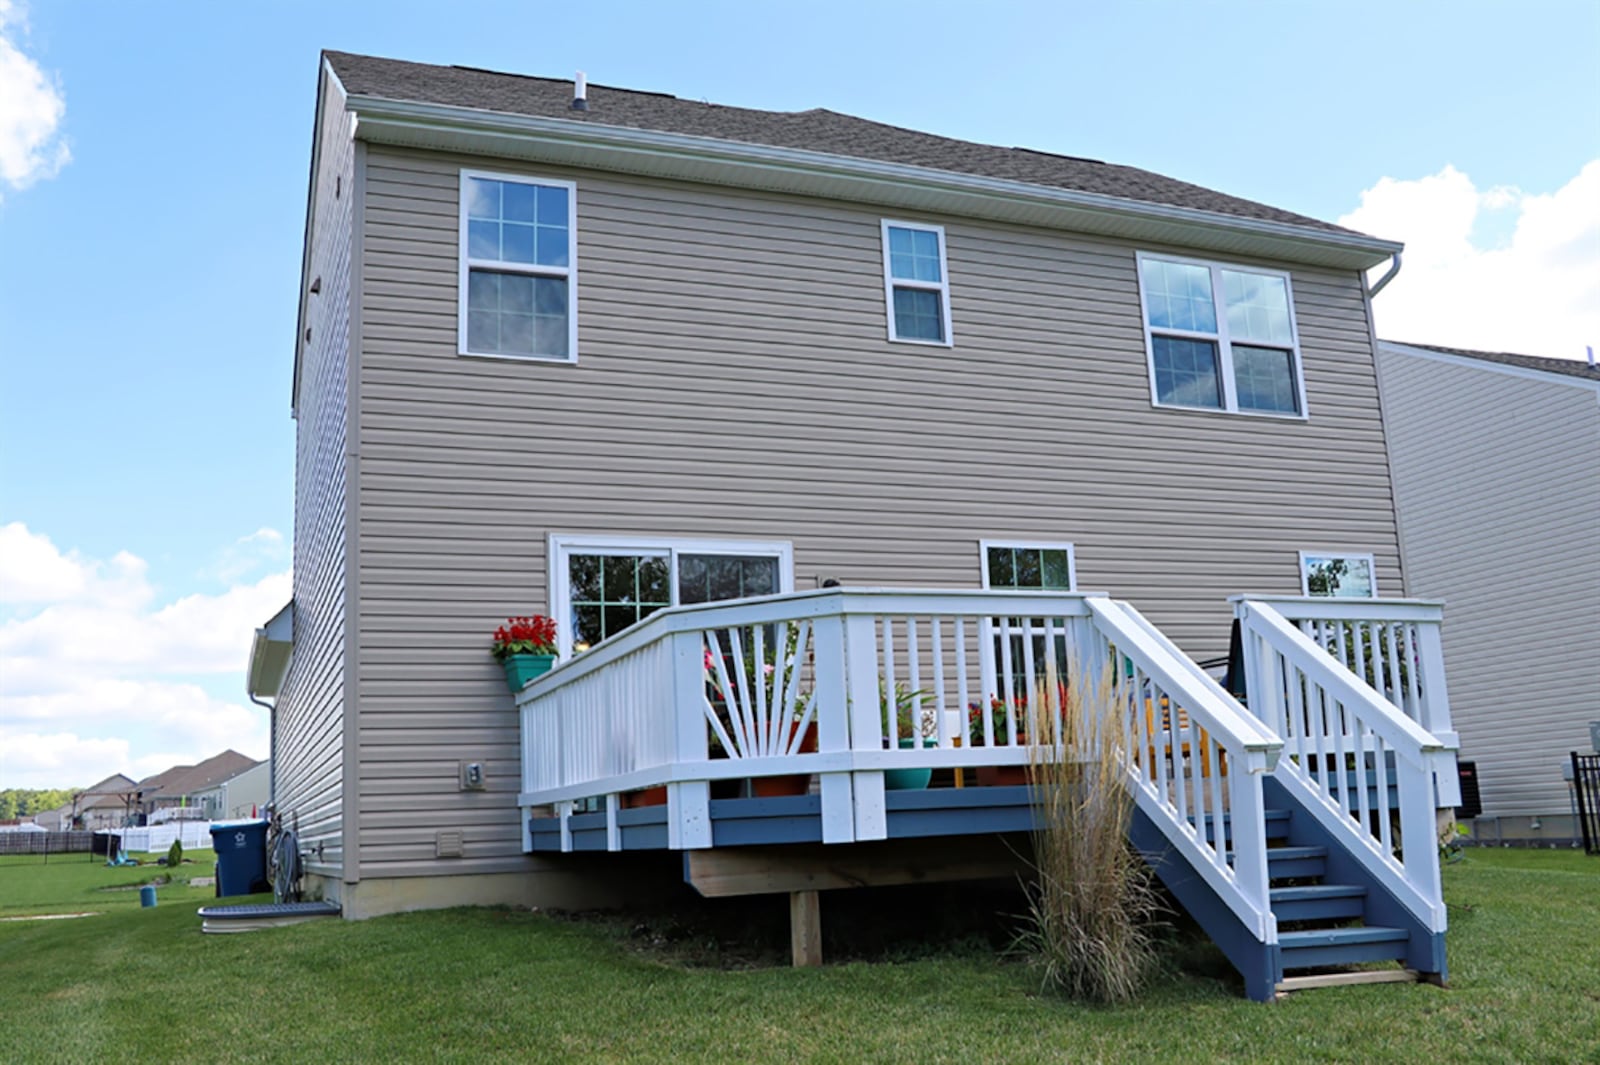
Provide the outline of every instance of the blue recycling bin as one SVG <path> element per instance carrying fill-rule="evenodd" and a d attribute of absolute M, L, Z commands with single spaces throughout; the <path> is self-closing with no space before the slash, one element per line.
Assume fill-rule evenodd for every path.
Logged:
<path fill-rule="evenodd" d="M 210 830 L 216 855 L 217 895 L 222 896 L 246 895 L 272 890 L 266 875 L 266 848 L 267 820 L 244 820 L 212 824 Z"/>

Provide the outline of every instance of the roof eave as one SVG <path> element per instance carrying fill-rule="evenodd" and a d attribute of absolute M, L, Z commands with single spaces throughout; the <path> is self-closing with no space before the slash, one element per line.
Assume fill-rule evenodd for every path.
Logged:
<path fill-rule="evenodd" d="M 1343 269 L 1368 269 L 1402 250 L 1402 244 L 1370 237 L 951 171 L 719 139 L 356 94 L 349 95 L 346 106 L 359 115 L 358 137 L 369 142 L 574 166 L 947 213 Z"/>
<path fill-rule="evenodd" d="M 287 673 L 293 650 L 293 601 L 291 601 L 263 626 L 254 631 L 247 671 L 247 694 L 254 698 L 276 698 Z"/>
<path fill-rule="evenodd" d="M 1565 385 L 1594 391 L 1600 399 L 1600 380 L 1572 375 L 1538 367 L 1515 364 L 1453 352 L 1443 351 L 1379 339 L 1378 344 L 1381 351 L 1513 377 L 1517 377 L 1558 385 Z"/>

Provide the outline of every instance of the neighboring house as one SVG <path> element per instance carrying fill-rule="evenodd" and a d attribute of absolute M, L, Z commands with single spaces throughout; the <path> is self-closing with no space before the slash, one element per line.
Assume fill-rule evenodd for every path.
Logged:
<path fill-rule="evenodd" d="M 1444 647 L 1462 759 L 1475 762 L 1483 806 L 1482 836 L 1570 841 L 1576 831 L 1562 770 L 1572 750 L 1589 751 L 1589 723 L 1600 718 L 1600 658 L 1594 649 L 1600 626 L 1600 371 L 1579 361 L 1386 342 L 1380 342 L 1379 368 L 1409 592 L 1447 601 Z"/>
<path fill-rule="evenodd" d="M 83 829 L 91 831 L 124 826 L 132 809 L 132 792 L 136 785 L 132 779 L 122 774 L 116 774 L 97 783 L 74 796 L 74 817 Z"/>
<path fill-rule="evenodd" d="M 831 586 L 981 589 L 1042 594 L 1104 588 L 1133 604 L 1194 659 L 1227 654 L 1233 594 L 1303 595 L 1303 553 L 1360 552 L 1386 595 L 1405 594 L 1364 275 L 1401 246 L 1127 166 L 935 137 L 822 110 L 778 114 L 596 86 L 575 110 L 573 83 L 326 52 L 319 77 L 292 399 L 297 430 L 294 601 L 255 635 L 249 692 L 272 701 L 274 800 L 305 854 L 310 890 L 341 901 L 348 916 L 472 902 L 593 901 L 594 883 L 572 884 L 562 857 L 535 856 L 519 806 L 522 722 L 487 646 L 505 616 L 540 611 L 560 619 L 565 661 L 668 606 Z"/>
<path fill-rule="evenodd" d="M 135 808 L 132 794 L 137 785 L 133 780 L 121 774 L 116 774 L 76 793 L 71 801 L 55 809 L 41 812 L 34 818 L 35 822 L 53 831 L 66 831 L 75 827 L 90 831 L 123 826 Z"/>
<path fill-rule="evenodd" d="M 191 794 L 190 801 L 212 820 L 230 820 L 257 816 L 269 801 L 271 766 L 270 760 L 258 763 L 210 787 L 198 789 Z"/>
<path fill-rule="evenodd" d="M 176 766 L 139 782 L 135 787 L 139 809 L 149 823 L 178 819 L 205 819 L 211 814 L 200 801 L 201 796 L 211 793 L 224 782 L 257 765 L 257 761 L 232 750 L 227 750 L 194 766 Z"/>

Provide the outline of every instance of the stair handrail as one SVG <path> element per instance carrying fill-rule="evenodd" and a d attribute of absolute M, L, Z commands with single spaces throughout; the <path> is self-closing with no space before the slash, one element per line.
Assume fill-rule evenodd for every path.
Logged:
<path fill-rule="evenodd" d="M 1334 786 L 1327 785 L 1325 759 L 1344 754 L 1342 730 L 1328 750 L 1318 735 L 1315 750 L 1308 750 L 1302 735 L 1298 759 L 1281 759 L 1273 777 L 1294 794 L 1329 832 L 1415 917 L 1436 933 L 1446 928 L 1446 912 L 1440 884 L 1432 764 L 1447 746 L 1389 701 L 1266 602 L 1242 596 L 1234 604 L 1242 631 L 1250 713 L 1291 735 L 1295 731 L 1287 715 L 1309 710 L 1309 692 L 1304 707 L 1291 708 L 1283 696 L 1287 685 L 1291 699 L 1298 696 L 1295 686 L 1279 673 L 1278 656 L 1349 711 L 1395 756 L 1394 786 L 1398 794 L 1402 856 L 1394 854 L 1387 814 L 1387 769 L 1381 757 L 1374 760 L 1374 772 L 1379 775 L 1382 812 L 1369 810 L 1364 757 L 1356 787 L 1360 821 L 1350 811 L 1345 767 L 1338 765 Z M 1308 754 L 1324 767 L 1315 777 L 1305 762 Z M 1272 652 L 1264 661 L 1257 640 Z M 1369 816 L 1379 825 L 1374 835 Z M 1323 702 L 1318 716 L 1328 712 Z"/>
<path fill-rule="evenodd" d="M 1382 728 L 1382 737 L 1399 751 L 1410 749 L 1417 754 L 1445 751 L 1445 743 L 1426 730 L 1335 658 L 1270 605 L 1256 599 L 1243 599 L 1240 619 L 1252 628 L 1270 633 L 1273 642 L 1286 644 L 1295 651 L 1299 667 L 1317 678 L 1323 684 L 1338 691 L 1342 700 L 1354 702 L 1374 716 L 1374 729 Z"/>
<path fill-rule="evenodd" d="M 1271 908 L 1267 855 L 1266 824 L 1262 779 L 1277 760 L 1283 744 L 1275 730 L 1249 713 L 1127 602 L 1092 596 L 1088 601 L 1093 629 L 1145 676 L 1178 703 L 1224 755 L 1227 766 L 1227 822 L 1233 845 L 1230 865 L 1220 797 L 1222 772 L 1221 756 L 1211 778 L 1211 839 L 1201 810 L 1195 808 L 1192 822 L 1185 814 L 1184 788 L 1191 785 L 1196 803 L 1205 802 L 1205 787 L 1196 778 L 1194 752 L 1183 754 L 1184 738 L 1171 733 L 1158 737 L 1144 733 L 1130 738 L 1127 775 L 1139 808 L 1259 942 L 1275 943 L 1278 929 Z M 1154 760 L 1154 773 L 1166 773 L 1177 759 L 1189 759 L 1190 776 L 1152 780 L 1142 751 L 1166 747 Z M 1144 714 L 1139 693 L 1132 693 L 1136 703 L 1129 708 L 1135 721 Z"/>

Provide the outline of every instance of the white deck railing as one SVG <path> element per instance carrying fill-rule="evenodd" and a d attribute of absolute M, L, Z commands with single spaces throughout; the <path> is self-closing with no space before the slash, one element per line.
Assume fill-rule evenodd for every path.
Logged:
<path fill-rule="evenodd" d="M 1437 642 L 1438 606 L 1404 601 L 1240 598 L 1233 600 L 1240 624 L 1250 712 L 1284 738 L 1285 750 L 1274 776 L 1415 915 L 1434 931 L 1445 930 L 1445 910 L 1440 890 L 1435 811 L 1443 796 L 1436 797 L 1435 772 L 1451 755 L 1445 743 L 1417 720 L 1449 722 Z M 1391 816 L 1390 793 L 1395 795 L 1398 818 Z"/>
<path fill-rule="evenodd" d="M 619 795 L 665 784 L 669 847 L 710 847 L 710 781 L 815 773 L 825 843 L 887 838 L 884 770 L 1028 765 L 1029 745 L 1053 734 L 1035 693 L 1057 689 L 1069 667 L 1113 672 L 1113 720 L 1100 732 L 1123 747 L 1137 804 L 1263 941 L 1276 937 L 1268 897 L 1261 779 L 1275 761 L 1282 743 L 1129 606 L 1100 595 L 1030 592 L 837 589 L 665 610 L 527 685 L 517 697 L 523 722 L 523 808 L 554 804 L 563 821 L 563 847 L 571 846 L 567 822 L 576 799 L 603 800 L 610 847 L 620 848 Z M 1231 817 L 1232 859 L 1220 825 Z M 815 724 L 815 748 L 804 742 Z"/>

